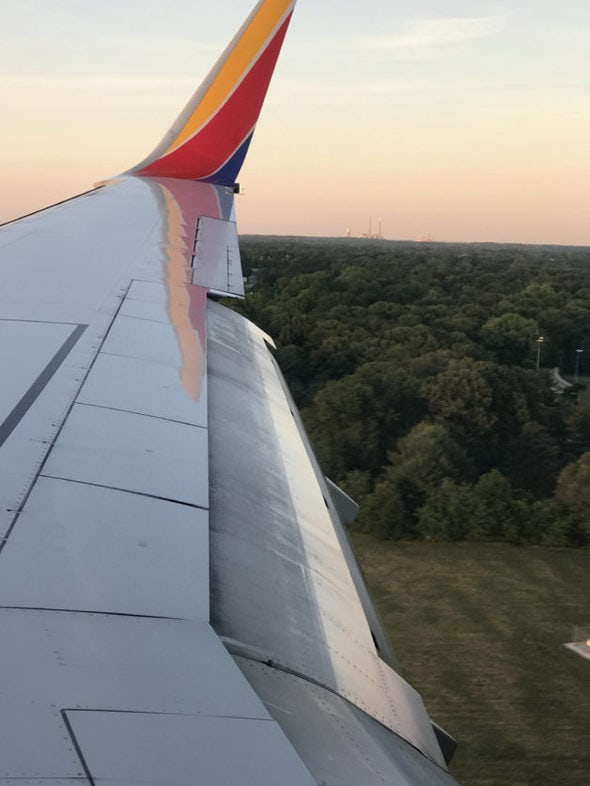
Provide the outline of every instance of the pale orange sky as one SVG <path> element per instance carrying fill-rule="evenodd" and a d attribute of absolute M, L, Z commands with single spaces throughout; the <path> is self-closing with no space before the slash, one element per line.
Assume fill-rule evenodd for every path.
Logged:
<path fill-rule="evenodd" d="M 321 4 L 300 0 L 241 179 L 245 194 L 236 201 L 240 233 L 316 235 L 359 235 L 380 219 L 385 237 L 590 245 L 590 3 L 568 0 L 567 7 L 543 0 L 473 3 L 462 0 L 424 0 L 422 4 L 378 1 L 368 4 L 329 0 Z M 251 0 L 224 0 L 223 12 L 203 0 L 120 4 L 107 0 L 98 8 L 70 0 L 54 3 L 26 0 L 3 11 L 3 46 L 0 50 L 0 97 L 3 121 L 0 127 L 0 220 L 6 220 L 89 188 L 94 182 L 129 168 L 153 148 L 250 9 Z"/>

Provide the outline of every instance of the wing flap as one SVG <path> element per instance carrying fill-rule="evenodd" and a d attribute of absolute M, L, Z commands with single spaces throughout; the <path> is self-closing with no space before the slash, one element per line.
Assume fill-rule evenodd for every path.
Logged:
<path fill-rule="evenodd" d="M 340 524 L 318 465 L 309 453 L 280 374 L 259 331 L 242 316 L 212 301 L 207 308 L 210 433 L 212 620 L 220 635 L 240 643 L 241 651 L 260 648 L 279 670 L 297 674 L 339 695 L 406 740 L 443 768 L 445 763 L 420 696 L 379 657 L 369 623 L 336 531 Z"/>
<path fill-rule="evenodd" d="M 432 786 L 454 786 L 454 779 L 407 742 L 349 702 L 333 692 L 297 675 L 283 671 L 279 672 L 271 665 L 242 657 L 236 657 L 238 664 L 277 722 L 281 725 L 297 751 L 301 751 L 307 765 L 319 784 L 327 783 L 351 786 L 381 786 L 385 784 L 428 784 Z"/>

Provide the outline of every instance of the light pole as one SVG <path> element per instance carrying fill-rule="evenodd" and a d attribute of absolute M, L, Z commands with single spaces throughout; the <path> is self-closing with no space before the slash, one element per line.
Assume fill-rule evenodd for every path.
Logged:
<path fill-rule="evenodd" d="M 539 372 L 541 355 L 541 346 L 544 341 L 544 337 L 543 336 L 539 336 L 537 340 L 537 351 L 536 366 L 536 370 L 537 374 Z"/>
<path fill-rule="evenodd" d="M 579 375 L 580 357 L 584 350 L 582 349 L 576 349 L 575 366 L 575 381 L 576 385 L 578 383 Z"/>

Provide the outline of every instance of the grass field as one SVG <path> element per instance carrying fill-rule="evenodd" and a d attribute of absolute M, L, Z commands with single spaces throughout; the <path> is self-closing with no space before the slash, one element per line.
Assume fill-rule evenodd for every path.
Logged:
<path fill-rule="evenodd" d="M 590 551 L 482 544 L 437 544 L 385 542 L 354 532 L 354 546 L 400 662 L 403 675 L 420 691 L 433 718 L 457 738 L 460 746 L 450 770 L 462 786 L 562 786 L 566 784 L 590 785 L 590 663 L 560 646 L 570 639 L 572 624 L 590 621 Z"/>

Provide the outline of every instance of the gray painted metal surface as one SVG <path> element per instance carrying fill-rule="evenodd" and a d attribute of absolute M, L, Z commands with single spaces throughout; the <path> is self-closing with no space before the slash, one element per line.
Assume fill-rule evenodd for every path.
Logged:
<path fill-rule="evenodd" d="M 11 706 L 24 695 L 30 697 L 22 712 L 53 715 L 55 707 L 154 713 L 178 713 L 190 715 L 269 718 L 266 712 L 207 622 L 81 612 L 9 609 L 3 608 L 0 612 L 0 621 L 5 634 L 0 659 L 4 673 L 12 676 L 3 686 L 3 699 L 6 706 Z M 3 729 L 3 740 L 21 735 L 23 726 L 10 732 L 6 723 Z M 3 754 L 2 767 L 6 765 L 7 749 Z"/>
<path fill-rule="evenodd" d="M 98 612 L 208 620 L 209 607 L 208 517 L 205 511 L 148 497 L 85 484 L 40 477 L 0 558 L 0 597 L 4 606 L 79 610 L 84 609 Z"/>
<path fill-rule="evenodd" d="M 267 713 L 207 623 L 98 614 L 12 609 L 0 609 L 0 624 L 3 636 L 0 660 L 1 671 L 12 676 L 3 686 L 0 778 L 72 778 L 81 774 L 81 761 L 74 748 L 63 716 L 72 710 L 105 712 L 106 721 L 112 712 L 176 715 L 191 717 L 226 717 L 268 719 Z M 149 754 L 147 749 L 137 748 L 128 750 L 128 761 L 139 763 Z M 191 783 L 195 771 L 176 769 L 182 773 L 179 783 Z"/>
<path fill-rule="evenodd" d="M 208 351 L 210 418 L 212 621 L 219 634 L 261 653 L 258 658 L 300 675 L 339 695 L 403 738 L 443 768 L 445 763 L 420 696 L 378 656 L 370 629 L 334 525 L 335 511 L 316 466 L 310 461 L 300 428 L 264 340 L 243 317 L 210 301 L 208 311 Z"/>
<path fill-rule="evenodd" d="M 43 470 L 45 476 L 83 482 L 163 498 L 204 508 L 208 507 L 207 453 L 207 434 L 202 428 L 139 414 L 80 404 L 75 404 Z"/>
<path fill-rule="evenodd" d="M 280 724 L 318 783 L 345 786 L 381 786 L 386 783 L 402 786 L 414 786 L 418 784 L 430 784 L 438 786 L 452 786 L 454 779 L 408 743 L 378 723 L 368 715 L 326 688 L 302 678 L 248 658 L 236 657 L 238 664 L 264 702 L 273 718 Z"/>
<path fill-rule="evenodd" d="M 40 322 L 88 323 L 89 317 L 100 310 L 107 316 L 118 308 L 118 299 L 129 283 L 131 270 L 138 271 L 146 265 L 154 272 L 154 262 L 158 263 L 162 253 L 154 242 L 162 231 L 161 211 L 148 184 L 138 178 L 124 178 L 111 185 L 3 227 L 0 233 L 0 251 L 2 258 L 2 286 L 0 290 L 0 313 L 3 319 L 30 319 Z M 164 276 L 160 268 L 159 279 Z"/>
<path fill-rule="evenodd" d="M 39 376 L 72 332 L 72 326 L 67 324 L 44 324 L 38 322 L 1 320 L 0 325 L 0 368 L 11 371 L 3 376 L 3 383 L 0 389 L 0 421 L 3 425 L 0 435 L 0 441 L 4 442 L 7 437 L 8 426 L 5 420 L 17 409 L 24 394 Z"/>
<path fill-rule="evenodd" d="M 359 511 L 359 507 L 357 503 L 336 484 L 326 477 L 325 479 L 335 508 L 342 523 L 348 525 L 354 521 Z"/>
<path fill-rule="evenodd" d="M 207 217 L 201 217 L 198 222 L 195 243 L 193 262 L 193 284 L 198 284 L 216 292 L 225 292 L 235 296 L 244 296 L 244 288 L 236 227 L 235 222 L 226 221 Z"/>
<path fill-rule="evenodd" d="M 101 352 L 97 358 L 77 400 L 81 403 L 156 417 L 205 428 L 207 423 L 206 391 L 196 401 L 188 397 L 178 385 L 178 367 Z"/>
<path fill-rule="evenodd" d="M 182 190 L 189 203 L 162 200 L 159 182 L 126 178 L 85 196 L 0 230 L 0 361 L 7 384 L 0 385 L 0 637 L 0 670 L 15 677 L 3 683 L 0 719 L 0 783 L 96 782 L 107 777 L 116 783 L 193 783 L 196 765 L 207 781 L 241 784 L 314 783 L 286 737 L 270 716 L 209 624 L 208 452 L 205 335 L 206 290 L 191 283 L 192 245 L 200 204 L 227 203 L 211 185 L 187 184 Z M 48 264 L 53 275 L 41 275 Z"/>
<path fill-rule="evenodd" d="M 139 783 L 174 784 L 250 784 L 260 786 L 316 786 L 315 782 L 295 752 L 287 744 L 279 725 L 271 721 L 244 717 L 191 717 L 175 714 L 73 712 L 67 715 L 85 761 L 97 781 L 115 782 L 121 786 L 135 786 Z M 130 751 L 142 751 L 142 757 L 130 756 Z"/>

